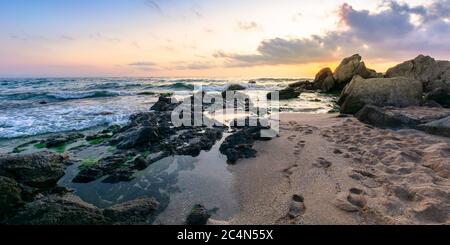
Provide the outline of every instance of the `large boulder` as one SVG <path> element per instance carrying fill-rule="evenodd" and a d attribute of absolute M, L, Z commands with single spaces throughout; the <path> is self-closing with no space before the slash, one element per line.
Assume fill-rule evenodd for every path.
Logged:
<path fill-rule="evenodd" d="M 317 89 L 325 92 L 329 92 L 334 89 L 336 84 L 331 69 L 327 67 L 328 68 L 323 68 L 323 69 L 319 71 L 314 80 L 314 89 Z"/>
<path fill-rule="evenodd" d="M 15 179 L 18 183 L 32 187 L 41 188 L 51 188 L 55 186 L 57 182 L 64 174 L 65 165 L 67 157 L 49 152 L 40 152 L 38 153 L 24 155 L 6 156 L 0 157 L 0 175 Z"/>
<path fill-rule="evenodd" d="M 359 120 L 363 122 L 374 126 L 381 127 L 393 127 L 397 128 L 402 127 L 414 127 L 420 124 L 423 124 L 450 116 L 450 110 L 442 108 L 416 107 L 417 106 L 403 108 L 389 107 L 383 107 L 383 108 L 371 105 L 366 105 L 357 113 L 355 115 Z"/>
<path fill-rule="evenodd" d="M 353 114 L 357 112 L 367 104 L 379 106 L 393 106 L 398 107 L 417 106 L 421 104 L 423 91 L 422 84 L 420 81 L 415 80 L 402 77 L 392 78 L 377 78 L 365 79 L 359 76 L 355 76 L 351 82 L 345 87 L 338 102 L 341 107 L 341 113 L 349 114 Z"/>
<path fill-rule="evenodd" d="M 22 189 L 20 185 L 13 179 L 7 177 L 1 176 L 0 175 L 0 216 L 2 216 L 1 214 L 4 214 L 10 210 L 15 208 L 23 204 L 22 195 Z"/>
<path fill-rule="evenodd" d="M 436 81 L 450 82 L 450 61 L 437 61 L 429 56 L 420 55 L 412 60 L 407 61 L 389 69 L 386 73 L 386 77 L 397 77 L 401 76 L 411 78 L 423 82 L 425 86 L 424 88 L 426 92 L 433 90 L 433 83 Z"/>
<path fill-rule="evenodd" d="M 333 76 L 337 86 L 341 88 L 351 81 L 356 74 L 363 78 L 370 78 L 381 77 L 382 75 L 377 73 L 373 70 L 366 68 L 365 63 L 361 61 L 362 57 L 358 54 L 354 55 L 343 59 L 339 66 L 336 69 Z"/>
<path fill-rule="evenodd" d="M 424 124 L 418 126 L 418 129 L 422 130 L 428 133 L 443 136 L 450 137 L 450 116 L 441 119 Z"/>

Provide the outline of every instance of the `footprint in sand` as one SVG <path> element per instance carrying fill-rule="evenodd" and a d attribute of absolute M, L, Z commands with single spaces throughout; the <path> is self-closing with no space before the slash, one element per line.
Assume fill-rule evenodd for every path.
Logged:
<path fill-rule="evenodd" d="M 291 142 L 293 142 L 297 136 L 296 135 L 292 135 L 288 137 L 287 140 Z"/>
<path fill-rule="evenodd" d="M 304 203 L 304 199 L 303 196 L 299 195 L 293 195 L 289 208 L 288 217 L 291 219 L 295 219 L 299 217 L 305 213 L 306 209 L 306 207 Z"/>
<path fill-rule="evenodd" d="M 316 161 L 317 162 L 312 165 L 319 168 L 321 168 L 327 169 L 332 166 L 332 163 L 321 157 Z"/>
<path fill-rule="evenodd" d="M 301 151 L 303 150 L 306 145 L 306 141 L 302 140 L 303 141 L 299 141 L 294 148 L 295 148 L 294 155 L 296 156 L 300 155 Z"/>
<path fill-rule="evenodd" d="M 344 211 L 349 212 L 357 212 L 367 207 L 367 200 L 365 196 L 365 192 L 362 190 L 358 188 L 351 188 L 348 193 L 339 193 L 336 198 L 335 203 L 336 207 Z"/>

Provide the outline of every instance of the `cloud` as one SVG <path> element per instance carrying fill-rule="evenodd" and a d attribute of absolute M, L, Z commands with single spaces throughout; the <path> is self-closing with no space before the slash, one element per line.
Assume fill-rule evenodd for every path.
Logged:
<path fill-rule="evenodd" d="M 210 62 L 202 62 L 198 61 L 190 62 L 181 61 L 179 62 L 174 62 L 175 66 L 174 66 L 169 69 L 176 70 L 203 70 L 212 68 L 216 67 L 216 65 Z"/>
<path fill-rule="evenodd" d="M 368 58 L 380 59 L 404 57 L 413 57 L 420 53 L 443 57 L 450 57 L 450 22 L 448 21 L 450 0 L 438 0 L 428 5 L 412 6 L 394 1 L 384 2 L 376 12 L 365 10 L 357 10 L 347 3 L 339 6 L 337 13 L 342 28 L 330 31 L 321 35 L 314 35 L 307 38 L 275 38 L 262 41 L 256 48 L 256 52 L 248 54 L 230 53 L 222 51 L 216 52 L 213 56 L 220 59 L 224 59 L 226 66 L 246 66 L 292 64 L 298 64 L 325 61 L 343 56 L 359 53 Z"/>
<path fill-rule="evenodd" d="M 130 66 L 156 66 L 156 63 L 152 62 L 142 61 L 144 62 L 136 62 L 128 64 Z"/>
<path fill-rule="evenodd" d="M 163 12 L 161 7 L 159 3 L 157 1 L 153 0 L 145 0 L 144 3 L 145 5 L 151 9 L 156 11 L 160 13 L 162 13 Z"/>
<path fill-rule="evenodd" d="M 65 35 L 61 35 L 60 38 L 67 41 L 74 41 L 77 39 L 71 36 Z"/>
<path fill-rule="evenodd" d="M 258 23 L 254 22 L 255 21 L 245 22 L 239 21 L 238 23 L 238 27 L 240 30 L 247 31 L 251 31 L 260 30 L 261 28 Z"/>
<path fill-rule="evenodd" d="M 158 70 L 160 69 L 156 63 L 148 61 L 141 61 L 137 62 L 129 63 L 128 66 L 134 67 L 140 70 L 147 71 L 151 71 Z"/>
<path fill-rule="evenodd" d="M 315 36 L 311 38 L 299 39 L 285 39 L 279 38 L 264 40 L 257 49 L 257 54 L 240 54 L 226 53 L 222 51 L 217 52 L 213 56 L 217 58 L 225 58 L 227 66 L 244 66 L 267 65 L 290 64 L 308 63 L 314 61 L 321 61 L 326 60 L 338 49 L 337 45 L 330 43 L 326 43 L 324 39 Z"/>

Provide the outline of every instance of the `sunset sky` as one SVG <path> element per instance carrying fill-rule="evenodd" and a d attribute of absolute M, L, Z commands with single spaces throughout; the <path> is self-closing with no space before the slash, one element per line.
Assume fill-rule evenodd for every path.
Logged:
<path fill-rule="evenodd" d="M 341 58 L 357 53 L 361 54 L 369 67 L 381 71 L 401 61 L 413 58 L 421 53 L 440 59 L 450 59 L 450 0 L 378 1 L 349 0 L 345 1 L 290 0 L 73 0 L 0 0 L 0 77 L 67 76 L 169 76 L 246 77 L 312 77 L 323 66 L 335 67 Z"/>

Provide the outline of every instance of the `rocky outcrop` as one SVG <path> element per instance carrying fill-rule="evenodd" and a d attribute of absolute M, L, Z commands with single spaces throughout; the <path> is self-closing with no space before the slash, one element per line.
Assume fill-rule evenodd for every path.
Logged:
<path fill-rule="evenodd" d="M 172 123 L 171 110 L 180 104 L 177 102 L 160 106 L 170 100 L 160 99 L 161 105 L 156 108 L 151 112 L 145 112 L 132 115 L 129 123 L 116 132 L 110 141 L 111 144 L 116 145 L 117 149 L 112 156 L 105 157 L 87 166 L 83 166 L 78 174 L 72 181 L 76 183 L 89 183 L 105 176 L 108 176 L 101 182 L 108 183 L 115 183 L 132 180 L 135 173 L 144 169 L 162 158 L 174 155 L 187 155 L 195 157 L 199 155 L 203 150 L 210 150 L 217 141 L 221 139 L 225 128 L 220 126 L 213 127 L 199 126 L 187 126 L 175 127 Z M 205 116 L 201 114 L 199 116 L 207 120 Z M 196 98 L 190 97 L 191 101 L 191 102 Z M 166 111 L 158 111 L 163 109 L 169 109 Z M 193 119 L 193 112 L 190 119 Z M 132 154 L 128 154 L 131 150 Z"/>
<path fill-rule="evenodd" d="M 441 136 L 450 137 L 450 116 L 441 119 L 424 124 L 418 126 L 418 129 L 422 130 L 428 133 L 437 135 Z"/>
<path fill-rule="evenodd" d="M 333 75 L 335 81 L 337 86 L 342 88 L 353 79 L 353 77 L 357 75 L 363 78 L 372 78 L 381 77 L 382 75 L 377 73 L 373 70 L 366 68 L 365 63 L 361 61 L 362 57 L 358 54 L 354 55 L 343 59 L 343 60 L 340 64 L 336 69 Z"/>
<path fill-rule="evenodd" d="M 371 105 L 366 105 L 357 113 L 355 115 L 359 120 L 363 122 L 374 126 L 381 127 L 390 127 L 394 128 L 407 127 L 415 127 L 420 124 L 424 124 L 450 116 L 450 110 L 441 108 L 417 107 L 398 108 L 394 107 L 383 107 L 383 108 Z"/>
<path fill-rule="evenodd" d="M 323 68 L 323 69 L 319 71 L 314 80 L 314 89 L 316 89 L 320 90 L 324 92 L 329 92 L 333 90 L 335 88 L 336 84 L 336 83 L 334 79 L 333 74 L 330 68 Z"/>
<path fill-rule="evenodd" d="M 437 61 L 429 56 L 420 55 L 412 60 L 407 61 L 389 69 L 386 73 L 386 77 L 397 77 L 401 76 L 406 77 L 413 79 L 418 80 L 424 83 L 424 88 L 427 93 L 433 89 L 433 82 L 438 81 L 450 83 L 450 61 Z"/>
<path fill-rule="evenodd" d="M 100 209 L 84 202 L 76 196 L 70 195 L 63 196 L 51 195 L 29 203 L 22 207 L 14 214 L 4 220 L 2 223 L 18 225 L 96 225 L 119 224 L 135 224 L 146 223 L 153 214 L 159 204 L 153 198 L 139 199 L 126 203 L 113 206 L 107 209 Z"/>
<path fill-rule="evenodd" d="M 414 59 L 404 62 L 390 69 L 386 73 L 386 77 L 399 77 L 401 76 L 421 81 L 423 83 L 425 95 L 425 103 L 430 104 L 437 103 L 444 107 L 450 108 L 450 61 L 438 61 L 429 56 L 420 55 Z"/>
<path fill-rule="evenodd" d="M 351 82 L 345 87 L 338 102 L 341 107 L 341 113 L 348 114 L 353 114 L 357 112 L 366 105 L 387 106 L 403 107 L 420 105 L 422 101 L 422 95 L 423 91 L 422 84 L 420 81 L 408 79 L 403 77 L 391 78 L 377 78 L 365 79 L 359 76 L 355 76 Z"/>
<path fill-rule="evenodd" d="M 38 153 L 24 155 L 6 156 L 0 157 L 0 175 L 15 179 L 19 184 L 37 188 L 49 188 L 54 187 L 59 179 L 64 175 L 65 163 L 67 163 L 67 157 L 61 155 L 48 152 L 40 152 Z"/>

